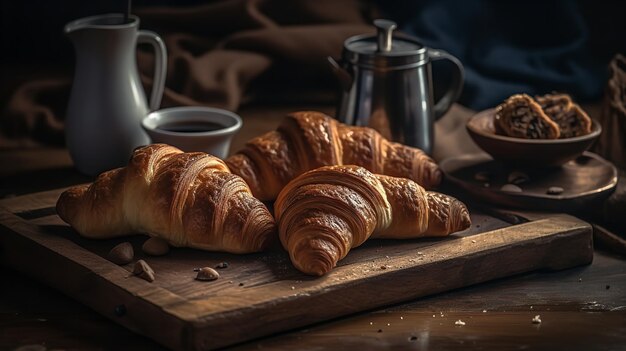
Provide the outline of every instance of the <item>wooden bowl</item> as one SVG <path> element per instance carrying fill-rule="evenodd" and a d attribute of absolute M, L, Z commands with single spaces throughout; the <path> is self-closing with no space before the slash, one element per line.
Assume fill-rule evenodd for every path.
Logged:
<path fill-rule="evenodd" d="M 589 148 L 600 134 L 602 130 L 600 125 L 596 120 L 592 120 L 592 132 L 586 135 L 577 137 L 558 139 L 527 139 L 511 137 L 496 134 L 494 125 L 495 109 L 489 109 L 478 113 L 470 118 L 465 126 L 476 144 L 496 160 L 527 167 L 556 167 L 576 158 Z"/>

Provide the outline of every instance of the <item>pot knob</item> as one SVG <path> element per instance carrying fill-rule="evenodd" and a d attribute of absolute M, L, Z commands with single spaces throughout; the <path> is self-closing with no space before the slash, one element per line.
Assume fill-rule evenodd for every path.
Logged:
<path fill-rule="evenodd" d="M 397 24 L 392 21 L 384 19 L 378 19 L 374 21 L 374 25 L 377 29 L 377 41 L 378 45 L 377 52 L 389 52 L 392 48 L 392 44 L 393 30 L 397 28 Z"/>

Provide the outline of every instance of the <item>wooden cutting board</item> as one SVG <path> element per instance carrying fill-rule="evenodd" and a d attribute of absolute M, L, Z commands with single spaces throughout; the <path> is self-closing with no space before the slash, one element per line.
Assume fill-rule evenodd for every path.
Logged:
<path fill-rule="evenodd" d="M 473 226 L 466 231 L 446 238 L 401 241 L 373 240 L 354 250 L 329 274 L 320 278 L 307 277 L 293 268 L 286 253 L 278 249 L 267 253 L 247 255 L 220 254 L 188 249 L 173 249 L 167 256 L 145 257 L 140 248 L 146 236 L 138 235 L 124 239 L 98 241 L 81 238 L 55 214 L 54 206 L 62 189 L 0 200 L 0 258 L 2 262 L 58 289 L 111 319 L 172 349 L 209 349 L 221 347 L 330 319 L 520 273 L 543 269 L 556 270 L 591 263 L 593 256 L 591 227 L 586 223 L 568 215 L 558 215 L 517 225 L 513 225 L 472 210 Z M 114 245 L 127 240 L 133 244 L 137 259 L 144 258 L 156 271 L 156 280 L 151 283 L 130 275 L 132 265 L 118 266 L 103 258 Z M 221 278 L 212 282 L 195 281 L 194 267 L 214 266 L 221 262 L 228 262 L 230 267 L 219 270 Z"/>

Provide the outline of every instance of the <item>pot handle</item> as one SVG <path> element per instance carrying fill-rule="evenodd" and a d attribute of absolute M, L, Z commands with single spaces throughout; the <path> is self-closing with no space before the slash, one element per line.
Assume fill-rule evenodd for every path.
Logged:
<path fill-rule="evenodd" d="M 155 51 L 155 67 L 152 88 L 149 104 L 149 111 L 156 111 L 160 106 L 163 93 L 166 75 L 167 63 L 167 53 L 165 45 L 160 36 L 154 32 L 145 30 L 139 30 L 137 33 L 137 43 L 146 43 L 152 45 Z"/>
<path fill-rule="evenodd" d="M 459 97 L 462 91 L 464 80 L 464 69 L 462 63 L 454 56 L 443 50 L 432 49 L 428 49 L 428 53 L 430 60 L 434 61 L 439 60 L 446 59 L 452 62 L 455 67 L 452 77 L 452 82 L 446 93 L 441 98 L 434 106 L 434 112 L 435 120 L 440 118 L 448 111 L 451 106 Z"/>

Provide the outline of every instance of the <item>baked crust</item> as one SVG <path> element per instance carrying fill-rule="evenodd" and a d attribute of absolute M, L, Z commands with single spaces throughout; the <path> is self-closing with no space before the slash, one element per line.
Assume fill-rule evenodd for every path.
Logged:
<path fill-rule="evenodd" d="M 454 198 L 443 194 L 428 191 L 409 179 L 374 174 L 362 167 L 350 166 L 326 166 L 304 173 L 289 183 L 280 193 L 274 205 L 275 213 L 279 228 L 279 237 L 284 248 L 289 252 L 292 263 L 302 272 L 313 275 L 323 275 L 332 269 L 351 249 L 360 245 L 369 238 L 405 239 L 432 236 L 443 236 L 470 227 L 471 221 L 466 205 Z"/>
<path fill-rule="evenodd" d="M 535 96 L 536 100 L 548 117 L 549 117 L 559 126 L 560 134 L 560 138 L 568 138 L 585 135 L 590 133 L 592 124 L 591 120 L 587 114 L 582 110 L 578 104 L 574 103 L 569 95 L 565 94 L 547 94 L 542 96 Z"/>
<path fill-rule="evenodd" d="M 254 195 L 263 201 L 273 201 L 288 182 L 304 172 L 323 166 L 338 165 L 357 165 L 376 173 L 408 178 L 413 180 L 428 189 L 432 189 L 438 186 L 442 179 L 442 173 L 435 161 L 419 149 L 391 142 L 384 138 L 374 129 L 343 124 L 322 113 L 313 111 L 303 111 L 288 114 L 277 130 L 249 140 L 244 149 L 225 160 L 231 171 L 245 179 L 250 186 Z"/>
<path fill-rule="evenodd" d="M 496 107 L 495 118 L 494 124 L 496 128 L 496 133 L 512 137 L 531 139 L 555 139 L 559 138 L 560 134 L 559 126 L 543 111 L 540 105 L 529 96 L 525 94 L 517 94 L 508 98 L 501 104 Z"/>
<path fill-rule="evenodd" d="M 251 194 L 249 187 L 241 177 L 231 174 L 223 161 L 204 152 L 185 153 L 174 147 L 162 144 L 154 144 L 135 150 L 128 166 L 106 172 L 100 175 L 93 184 L 71 188 L 62 194 L 57 203 L 57 214 L 85 237 L 100 239 L 116 237 L 136 233 L 144 233 L 166 240 L 170 245 L 236 253 L 246 253 L 264 250 L 274 240 L 276 229 L 274 219 L 265 206 Z"/>

